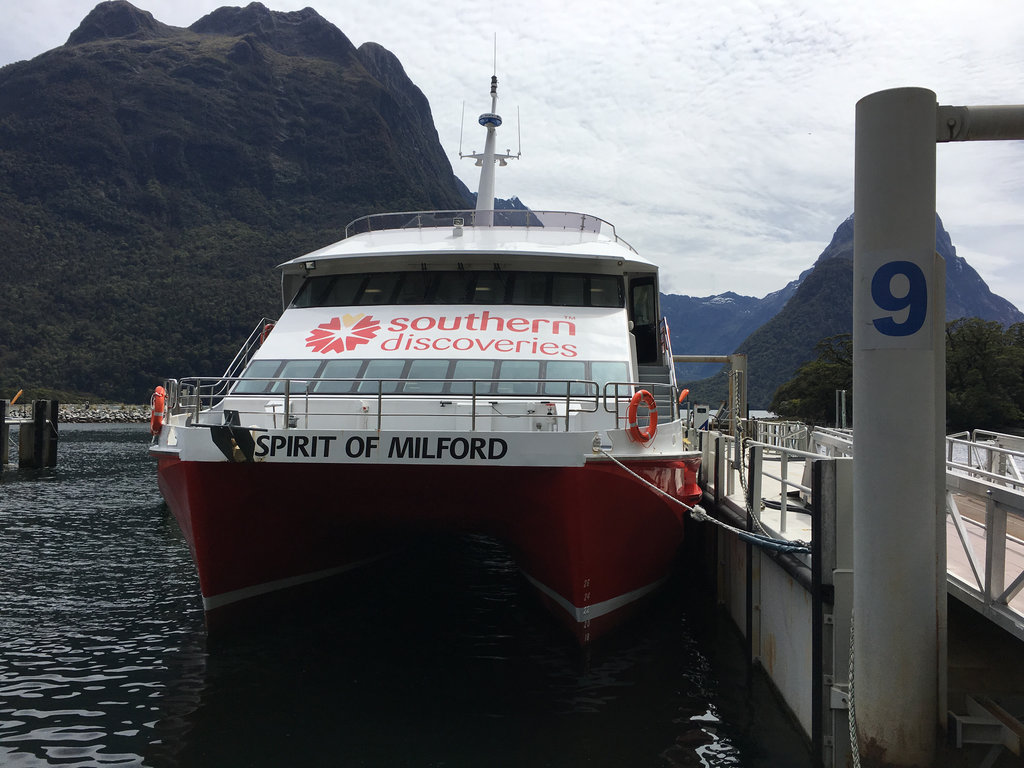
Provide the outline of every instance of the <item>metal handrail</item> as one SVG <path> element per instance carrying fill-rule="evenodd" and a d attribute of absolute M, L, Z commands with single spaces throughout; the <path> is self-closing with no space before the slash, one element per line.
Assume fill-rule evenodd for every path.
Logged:
<path fill-rule="evenodd" d="M 628 406 L 629 402 L 639 389 L 646 389 L 654 395 L 660 390 L 669 389 L 670 395 L 674 391 L 673 385 L 659 382 L 607 382 L 604 386 L 601 398 L 605 413 L 615 413 L 616 425 L 620 418 L 626 418 L 627 414 L 619 414 L 620 405 L 624 402 Z M 621 388 L 628 390 L 626 395 L 619 394 Z M 609 394 L 610 388 L 614 388 L 614 395 Z M 609 407 L 609 400 L 613 403 L 614 407 Z M 676 417 L 674 409 L 672 416 Z"/>
<path fill-rule="evenodd" d="M 544 211 L 521 209 L 499 209 L 491 211 L 462 210 L 416 211 L 372 214 L 358 218 L 346 225 L 344 237 L 348 238 L 363 233 L 393 230 L 462 227 L 475 227 L 478 215 L 488 228 L 500 226 L 583 232 L 606 236 L 635 253 L 635 248 L 617 235 L 614 225 L 598 217 L 588 214 L 565 211 Z"/>
<path fill-rule="evenodd" d="M 679 417 L 679 403 L 677 399 L 678 385 L 673 357 L 674 357 L 671 342 L 671 335 L 667 318 L 662 317 L 659 326 L 659 337 L 662 350 L 664 353 L 664 359 L 668 361 L 669 377 L 669 382 L 671 386 L 672 412 L 673 420 Z"/>
<path fill-rule="evenodd" d="M 775 447 L 794 448 L 798 445 L 807 447 L 811 428 L 801 422 L 755 419 L 745 420 L 744 434 L 748 431 L 749 426 L 753 424 L 754 441 Z"/>
<path fill-rule="evenodd" d="M 240 375 L 252 356 L 261 346 L 268 328 L 273 326 L 274 322 L 271 318 L 263 317 L 255 327 L 227 367 L 222 378 L 227 379 Z"/>
<path fill-rule="evenodd" d="M 946 461 L 947 469 L 973 476 L 981 476 L 1001 484 L 1024 488 L 1024 477 L 1020 464 L 1024 462 L 1024 451 L 1004 447 L 998 443 L 1004 439 L 1019 443 L 1021 438 L 977 429 L 972 435 L 964 432 L 946 437 Z M 966 452 L 966 461 L 957 459 L 954 455 L 958 446 Z M 978 440 L 979 436 L 984 436 L 984 440 Z"/>
<path fill-rule="evenodd" d="M 960 544 L 968 560 L 975 583 L 972 585 L 956 574 L 949 575 L 964 586 L 975 590 L 986 607 L 996 610 L 1009 609 L 1009 604 L 1024 587 L 1024 570 L 1007 582 L 1007 542 L 1024 543 L 1007 533 L 1007 517 L 1014 517 L 1024 520 L 1024 493 L 979 479 L 957 474 L 947 474 L 946 510 L 954 522 Z M 985 530 L 984 568 L 971 543 L 966 525 L 953 496 L 954 490 L 985 500 L 985 522 L 970 521 Z"/>
<path fill-rule="evenodd" d="M 207 379 L 195 377 L 167 381 L 169 414 L 190 413 L 194 422 L 198 423 L 202 412 L 218 404 L 227 396 L 258 399 L 281 398 L 285 428 L 291 427 L 292 404 L 296 397 L 301 395 L 308 425 L 310 397 L 326 400 L 375 398 L 377 403 L 377 430 L 382 429 L 385 400 L 413 401 L 427 399 L 444 403 L 465 402 L 470 404 L 471 429 L 475 430 L 477 415 L 483 408 L 483 401 L 490 407 L 499 402 L 518 402 L 530 400 L 553 406 L 557 402 L 564 402 L 564 429 L 569 432 L 571 413 L 596 413 L 603 407 L 606 412 L 615 413 L 617 426 L 621 402 L 628 401 L 637 385 L 653 388 L 670 386 L 665 384 L 641 384 L 634 382 L 608 383 L 602 393 L 597 382 L 577 379 L 373 379 L 340 378 L 296 379 L 273 377 L 224 377 Z M 387 392 L 388 387 L 403 384 L 456 384 L 469 387 L 470 392 Z M 235 385 L 241 382 L 249 383 L 258 382 L 279 385 L 262 392 L 236 392 Z M 529 393 L 500 392 L 501 385 L 536 385 L 536 391 Z M 316 385 L 325 384 L 349 384 L 348 392 L 317 392 Z M 405 412 L 404 416 L 430 416 L 436 414 Z M 628 395 L 619 395 L 619 387 L 628 387 Z M 564 389 L 564 393 L 550 391 L 552 387 Z M 510 419 L 524 414 L 509 414 Z M 610 394 L 609 387 L 616 387 L 615 392 Z"/>

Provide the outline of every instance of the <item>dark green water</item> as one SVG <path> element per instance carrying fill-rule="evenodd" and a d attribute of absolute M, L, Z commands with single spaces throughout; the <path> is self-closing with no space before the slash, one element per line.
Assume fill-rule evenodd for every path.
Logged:
<path fill-rule="evenodd" d="M 695 593 L 694 582 L 682 571 L 637 621 L 585 653 L 547 616 L 499 543 L 477 536 L 428 541 L 406 557 L 345 578 L 232 632 L 208 637 L 186 544 L 158 494 L 146 427 L 63 425 L 57 470 L 6 470 L 0 483 L 0 766 L 585 766 L 810 766 L 807 749 L 758 674 L 748 674 L 735 631 Z"/>

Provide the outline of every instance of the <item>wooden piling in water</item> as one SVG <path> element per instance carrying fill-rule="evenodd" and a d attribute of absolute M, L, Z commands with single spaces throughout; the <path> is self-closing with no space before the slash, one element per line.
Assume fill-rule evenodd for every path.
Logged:
<path fill-rule="evenodd" d="M 33 400 L 30 420 L 22 421 L 19 430 L 19 468 L 32 468 L 55 467 L 57 462 L 58 430 L 58 401 L 54 400 Z"/>
<path fill-rule="evenodd" d="M 9 404 L 7 400 L 0 400 L 0 472 L 2 472 L 4 467 L 9 461 L 9 426 L 7 422 L 7 414 Z"/>

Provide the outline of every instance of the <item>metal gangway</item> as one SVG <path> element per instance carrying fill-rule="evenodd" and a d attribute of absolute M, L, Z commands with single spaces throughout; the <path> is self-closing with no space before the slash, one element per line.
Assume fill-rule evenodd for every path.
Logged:
<path fill-rule="evenodd" d="M 702 480 L 706 507 L 715 519 L 715 541 L 717 596 L 746 639 L 750 661 L 762 666 L 812 741 L 813 753 L 824 756 L 824 765 L 844 765 L 849 756 L 848 711 L 851 695 L 849 665 L 853 626 L 852 479 L 854 440 L 853 430 L 814 428 L 796 422 L 743 420 L 737 436 L 709 431 L 690 436 L 703 450 Z M 948 593 L 1021 643 L 1024 636 L 1024 438 L 980 430 L 946 437 L 945 543 Z M 1010 726 L 968 696 L 970 712 L 953 713 L 965 704 L 949 701 L 951 731 L 958 746 L 983 743 L 1021 755 L 1020 713 L 1009 716 Z"/>

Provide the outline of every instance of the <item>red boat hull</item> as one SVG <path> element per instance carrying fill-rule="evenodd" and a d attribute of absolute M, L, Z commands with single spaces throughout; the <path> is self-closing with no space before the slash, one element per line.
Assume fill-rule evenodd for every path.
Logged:
<path fill-rule="evenodd" d="M 426 532 L 438 530 L 485 533 L 504 541 L 554 614 L 585 644 L 611 628 L 643 597 L 664 581 L 683 536 L 684 508 L 661 496 L 611 462 L 591 462 L 582 467 L 493 467 L 361 465 L 186 462 L 159 456 L 159 485 L 192 550 L 207 611 L 215 611 L 228 604 L 331 575 L 364 564 Z M 701 496 L 697 483 L 698 458 L 630 462 L 630 468 L 686 504 L 695 504 Z"/>

